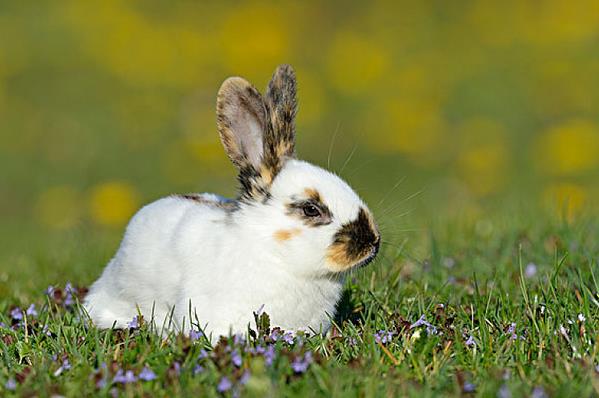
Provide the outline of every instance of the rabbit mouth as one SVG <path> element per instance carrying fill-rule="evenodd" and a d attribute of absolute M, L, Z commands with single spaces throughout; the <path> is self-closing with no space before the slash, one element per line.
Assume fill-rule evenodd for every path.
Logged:
<path fill-rule="evenodd" d="M 361 268 L 365 267 L 371 263 L 376 257 L 380 248 L 380 239 L 378 239 L 375 243 L 367 256 L 356 264 L 355 263 L 354 268 Z"/>

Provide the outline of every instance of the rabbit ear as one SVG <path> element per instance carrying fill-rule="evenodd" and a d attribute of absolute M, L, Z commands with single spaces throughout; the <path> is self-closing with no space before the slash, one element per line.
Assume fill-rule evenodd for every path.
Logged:
<path fill-rule="evenodd" d="M 221 140 L 227 154 L 233 163 L 240 169 L 251 167 L 258 169 L 261 163 L 263 155 L 263 141 L 264 133 L 267 128 L 267 113 L 263 99 L 259 92 L 248 82 L 244 79 L 239 77 L 230 77 L 222 84 L 217 96 L 217 124 Z"/>
<path fill-rule="evenodd" d="M 297 109 L 296 94 L 296 79 L 294 69 L 289 65 L 281 65 L 276 69 L 268 86 L 265 98 L 266 105 L 269 111 L 270 123 L 272 128 L 265 137 L 264 148 L 265 146 L 265 160 L 269 163 L 273 162 L 273 166 L 279 165 L 280 168 L 285 159 L 294 157 L 295 141 L 295 126 L 294 121 Z"/>

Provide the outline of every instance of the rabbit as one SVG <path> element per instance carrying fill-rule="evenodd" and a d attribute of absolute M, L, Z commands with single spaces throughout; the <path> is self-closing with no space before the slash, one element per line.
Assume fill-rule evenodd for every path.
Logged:
<path fill-rule="evenodd" d="M 116 254 L 108 263 L 99 279 L 92 285 L 83 304 L 93 323 L 100 328 L 127 328 L 133 317 L 140 313 L 154 324 L 185 332 L 185 326 L 199 323 L 205 334 L 213 336 L 246 333 L 254 318 L 254 312 L 261 308 L 270 316 L 271 325 L 290 331 L 327 332 L 341 295 L 346 271 L 369 264 L 377 255 L 381 240 L 377 225 L 369 209 L 349 185 L 337 175 L 295 157 L 296 77 L 290 65 L 281 65 L 276 70 L 263 97 L 245 78 L 231 77 L 224 81 L 217 95 L 217 122 L 219 134 L 226 153 L 238 170 L 239 194 L 234 200 L 207 193 L 168 196 L 145 206 L 132 217 Z"/>

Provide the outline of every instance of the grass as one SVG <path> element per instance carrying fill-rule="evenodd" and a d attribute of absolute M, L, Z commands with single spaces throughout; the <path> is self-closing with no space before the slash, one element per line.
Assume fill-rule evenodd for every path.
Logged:
<path fill-rule="evenodd" d="M 399 242 L 388 245 L 377 263 L 350 276 L 334 327 L 329 336 L 301 336 L 281 338 L 282 332 L 269 330 L 265 314 L 259 318 L 246 342 L 232 336 L 211 347 L 203 336 L 193 340 L 183 335 L 156 336 L 145 325 L 127 330 L 102 331 L 84 326 L 77 303 L 65 305 L 68 294 L 74 299 L 84 291 L 56 290 L 48 296 L 43 291 L 50 281 L 27 273 L 32 290 L 23 293 L 16 287 L 0 299 L 0 387 L 4 396 L 84 395 L 161 396 L 185 395 L 298 396 L 534 396 L 599 396 L 599 327 L 599 220 L 591 217 L 568 222 L 546 216 L 535 218 L 509 216 L 483 220 L 433 225 L 420 233 L 401 233 Z M 70 258 L 64 268 L 78 268 L 65 276 L 86 274 L 89 281 L 98 274 L 106 258 L 96 258 L 83 272 L 76 258 Z M 37 316 L 14 310 L 28 308 L 31 303 L 36 304 Z M 16 268 L 11 275 L 16 285 L 25 281 Z M 156 375 L 154 380 L 138 379 L 145 367 L 144 376 Z M 37 266 L 43 268 L 45 261 L 42 257 Z"/>

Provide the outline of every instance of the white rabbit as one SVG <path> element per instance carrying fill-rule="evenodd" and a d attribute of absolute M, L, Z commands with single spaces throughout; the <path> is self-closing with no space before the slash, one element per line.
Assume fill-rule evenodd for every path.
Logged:
<path fill-rule="evenodd" d="M 214 336 L 246 332 L 253 319 L 253 312 L 262 306 L 270 316 L 271 324 L 287 330 L 309 329 L 318 332 L 328 329 L 343 287 L 345 271 L 367 264 L 374 259 L 379 249 L 380 235 L 369 209 L 353 190 L 337 176 L 321 168 L 295 158 L 294 151 L 295 138 L 296 88 L 295 74 L 289 65 L 281 65 L 275 72 L 264 97 L 247 81 L 238 77 L 229 78 L 220 87 L 217 102 L 217 119 L 220 138 L 229 157 L 239 170 L 240 193 L 237 200 L 229 200 L 213 194 L 174 195 L 161 199 L 142 208 L 130 221 L 120 247 L 98 280 L 91 286 L 84 305 L 93 322 L 100 328 L 125 327 L 138 312 L 159 327 L 170 320 L 169 328 L 186 331 L 191 321 L 199 320 L 204 331 Z"/>

